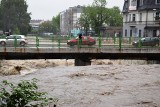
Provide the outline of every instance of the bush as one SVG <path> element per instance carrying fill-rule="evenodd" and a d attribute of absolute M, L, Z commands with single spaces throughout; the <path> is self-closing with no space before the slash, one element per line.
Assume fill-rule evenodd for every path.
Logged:
<path fill-rule="evenodd" d="M 36 80 L 35 78 L 30 81 L 24 80 L 19 83 L 17 84 L 19 85 L 15 85 L 5 80 L 4 80 L 1 85 L 0 83 L 0 87 L 3 87 L 1 88 L 0 89 L 0 107 L 39 107 L 39 106 L 41 107 L 46 106 L 50 104 L 54 105 L 54 107 L 56 107 L 56 102 L 57 104 L 58 99 L 54 98 L 47 98 L 46 95 L 48 93 L 44 92 L 38 92 L 37 90 L 38 88 L 36 82 L 37 84 L 37 78 Z"/>

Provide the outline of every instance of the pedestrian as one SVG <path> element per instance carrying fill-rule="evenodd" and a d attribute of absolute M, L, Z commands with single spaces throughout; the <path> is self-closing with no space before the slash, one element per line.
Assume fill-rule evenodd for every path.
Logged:
<path fill-rule="evenodd" d="M 79 44 L 81 47 L 82 41 L 82 34 L 81 33 L 77 36 L 79 36 Z"/>
<path fill-rule="evenodd" d="M 79 37 L 79 39 L 82 40 L 82 34 L 80 32 Z"/>

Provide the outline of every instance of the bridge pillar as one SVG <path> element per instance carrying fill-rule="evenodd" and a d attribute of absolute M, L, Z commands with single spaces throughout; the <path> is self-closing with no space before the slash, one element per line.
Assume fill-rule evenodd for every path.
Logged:
<path fill-rule="evenodd" d="M 91 65 L 91 60 L 87 59 L 83 60 L 85 59 L 80 59 L 76 58 L 75 61 L 75 66 L 86 66 Z"/>

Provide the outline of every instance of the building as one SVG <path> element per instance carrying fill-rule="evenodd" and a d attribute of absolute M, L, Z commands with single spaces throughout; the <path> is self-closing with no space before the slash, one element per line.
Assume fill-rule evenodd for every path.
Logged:
<path fill-rule="evenodd" d="M 70 34 L 75 32 L 73 31 L 77 32 L 75 31 L 79 31 L 80 27 L 81 28 L 78 22 L 79 19 L 81 14 L 82 10 L 83 7 L 78 5 L 79 6 L 71 7 L 68 9 L 62 12 L 60 12 L 60 31 L 61 35 L 70 35 Z"/>
<path fill-rule="evenodd" d="M 155 37 L 159 35 L 160 35 L 160 0 L 124 0 L 124 4 L 122 12 L 123 12 L 123 36 L 126 37 Z"/>
<path fill-rule="evenodd" d="M 29 23 L 33 30 L 38 30 L 39 29 L 39 25 L 45 21 L 43 20 L 31 20 L 30 23 Z"/>

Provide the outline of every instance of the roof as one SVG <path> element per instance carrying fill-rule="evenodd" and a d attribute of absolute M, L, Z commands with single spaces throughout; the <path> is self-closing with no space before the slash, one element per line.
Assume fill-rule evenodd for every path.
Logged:
<path fill-rule="evenodd" d="M 137 3 L 136 10 L 140 11 L 141 10 L 151 10 L 155 9 L 160 10 L 160 4 L 156 4 L 156 1 L 154 0 L 143 0 L 143 5 L 140 5 L 140 0 L 137 0 Z M 124 3 L 122 12 L 124 13 L 129 12 L 129 6 L 130 2 L 129 4 L 130 0 L 124 0 Z"/>
<path fill-rule="evenodd" d="M 31 20 L 30 23 L 40 23 L 44 22 L 44 20 Z"/>

